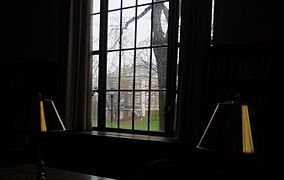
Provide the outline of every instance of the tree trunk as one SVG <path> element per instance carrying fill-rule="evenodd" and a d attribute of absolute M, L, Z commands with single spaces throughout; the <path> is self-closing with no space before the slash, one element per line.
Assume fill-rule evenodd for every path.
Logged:
<path fill-rule="evenodd" d="M 163 31 L 161 21 L 161 16 L 163 12 L 167 16 L 167 14 L 163 11 L 165 7 L 163 3 L 159 3 L 154 5 L 153 23 L 153 45 L 158 45 L 167 44 L 167 31 L 165 34 Z M 156 59 L 157 64 L 158 82 L 159 89 L 166 89 L 167 67 L 167 48 L 154 48 L 154 52 Z M 165 99 L 166 94 L 161 92 L 159 94 L 159 123 L 160 131 L 164 131 L 165 129 L 165 109 L 166 101 L 165 103 L 166 97 Z"/>

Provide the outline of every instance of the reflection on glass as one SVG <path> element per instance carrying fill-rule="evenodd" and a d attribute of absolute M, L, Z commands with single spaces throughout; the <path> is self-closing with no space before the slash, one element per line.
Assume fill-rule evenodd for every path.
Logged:
<path fill-rule="evenodd" d="M 97 15 L 93 15 L 92 18 L 93 21 L 92 24 L 93 22 L 92 27 L 92 48 L 93 52 L 95 50 L 99 50 L 99 35 L 100 31 L 99 33 L 100 27 L 100 16 L 98 13 Z"/>
<path fill-rule="evenodd" d="M 122 48 L 133 48 L 134 46 L 134 38 L 135 26 L 135 22 L 131 19 L 135 17 L 135 8 L 130 8 L 128 9 L 122 10 L 122 21 L 123 27 L 122 25 L 123 30 L 122 35 Z"/>
<path fill-rule="evenodd" d="M 119 69 L 119 52 L 117 51 L 113 52 L 108 52 L 107 57 L 107 80 L 107 87 L 105 87 L 109 90 L 110 89 L 118 89 L 118 85 Z"/>
<path fill-rule="evenodd" d="M 149 79 L 150 61 L 150 49 L 148 48 L 146 49 L 137 49 L 136 54 L 136 64 L 135 68 L 136 73 L 135 75 L 136 81 L 140 83 L 140 86 L 135 86 L 135 89 L 139 89 L 144 90 L 149 88 Z"/>
<path fill-rule="evenodd" d="M 133 93 L 129 91 L 123 92 L 121 92 L 120 97 L 120 128 L 123 129 L 132 129 L 132 125 L 133 109 Z"/>
<path fill-rule="evenodd" d="M 120 11 L 115 11 L 108 13 L 108 40 L 107 45 L 108 43 L 108 50 L 118 49 L 119 48 L 120 38 Z"/>
<path fill-rule="evenodd" d="M 120 85 L 120 89 L 127 90 L 125 89 L 130 90 L 134 89 L 133 88 L 133 84 L 134 70 L 134 51 L 132 50 L 128 50 L 130 51 L 122 51 L 121 54 L 122 54 L 121 59 L 121 68 Z"/>
<path fill-rule="evenodd" d="M 93 0 L 93 13 L 97 13 L 100 12 L 100 0 Z"/>
<path fill-rule="evenodd" d="M 147 12 L 144 16 L 138 19 L 137 24 L 137 41 L 136 46 L 139 47 L 145 47 L 150 45 L 151 27 L 151 8 L 149 8 L 149 5 L 144 6 L 138 7 L 138 15 L 139 15 L 144 12 Z"/>
<path fill-rule="evenodd" d="M 121 7 L 121 3 L 120 5 L 121 0 L 108 0 L 108 10 L 110 10 L 117 9 Z"/>

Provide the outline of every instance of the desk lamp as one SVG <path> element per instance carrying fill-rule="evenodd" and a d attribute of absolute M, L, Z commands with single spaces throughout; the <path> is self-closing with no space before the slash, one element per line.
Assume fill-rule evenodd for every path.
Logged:
<path fill-rule="evenodd" d="M 257 157 L 253 136 L 250 116 L 252 112 L 249 105 L 242 103 L 239 99 L 239 95 L 235 95 L 234 100 L 222 102 L 217 104 L 203 133 L 197 145 L 197 149 L 199 153 L 202 153 L 202 159 L 201 159 L 203 171 L 206 171 L 202 175 L 209 179 L 213 177 L 217 179 L 251 179 L 256 176 L 262 166 L 262 162 Z"/>
<path fill-rule="evenodd" d="M 218 103 L 202 136 L 197 146 L 198 149 L 203 149 L 217 151 L 221 152 L 238 153 L 253 153 L 255 152 L 250 123 L 249 112 L 248 105 L 240 103 L 237 99 L 233 101 L 227 101 L 222 103 Z"/>
<path fill-rule="evenodd" d="M 39 135 L 40 137 L 41 133 L 42 133 L 58 131 L 65 131 L 66 129 L 62 121 L 55 105 L 52 99 L 43 99 L 40 94 L 40 97 L 37 104 L 37 107 L 36 107 L 39 119 Z M 40 143 L 39 145 L 40 138 L 39 136 L 38 139 L 38 148 L 39 154 L 38 171 L 38 175 L 37 180 L 46 180 L 44 169 L 45 163 L 41 156 Z"/>

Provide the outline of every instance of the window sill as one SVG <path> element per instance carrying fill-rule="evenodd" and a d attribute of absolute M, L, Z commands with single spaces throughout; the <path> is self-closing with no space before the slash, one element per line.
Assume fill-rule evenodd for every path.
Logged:
<path fill-rule="evenodd" d="M 110 132 L 91 130 L 91 131 L 87 131 L 73 132 L 76 134 L 86 135 L 103 137 L 120 138 L 125 139 L 129 139 L 147 141 L 165 142 L 170 143 L 178 143 L 177 139 L 172 137 L 167 137 L 148 135 L 134 134 L 118 132 Z"/>

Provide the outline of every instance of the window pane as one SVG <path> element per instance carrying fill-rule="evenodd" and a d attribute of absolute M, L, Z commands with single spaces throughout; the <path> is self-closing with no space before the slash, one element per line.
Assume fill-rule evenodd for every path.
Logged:
<path fill-rule="evenodd" d="M 120 97 L 120 128 L 123 129 L 130 129 L 132 128 L 132 124 L 133 106 L 133 93 L 131 92 L 121 92 Z"/>
<path fill-rule="evenodd" d="M 167 68 L 167 48 L 154 48 L 153 51 L 153 55 L 151 73 L 151 89 L 166 89 Z"/>
<path fill-rule="evenodd" d="M 136 64 L 135 69 L 136 67 L 136 82 L 139 82 L 140 85 L 139 86 L 135 86 L 135 89 L 139 89 L 144 90 L 149 89 L 149 79 L 150 61 L 150 50 L 149 48 L 147 49 L 138 49 L 136 52 Z"/>
<path fill-rule="evenodd" d="M 141 4 L 151 3 L 153 1 L 151 0 L 138 0 L 138 4 L 140 5 Z"/>
<path fill-rule="evenodd" d="M 162 92 L 156 91 L 152 92 L 151 93 L 151 98 L 150 117 L 150 130 L 153 131 L 157 131 L 164 132 L 165 118 L 165 114 L 164 110 L 166 98 L 165 97 L 165 92 L 161 91 Z"/>
<path fill-rule="evenodd" d="M 115 128 L 119 127 L 118 126 L 118 120 L 117 122 L 118 116 L 118 93 L 115 91 L 108 91 L 106 94 L 106 127 Z"/>
<path fill-rule="evenodd" d="M 136 2 L 136 0 L 123 0 L 123 7 L 135 6 Z"/>
<path fill-rule="evenodd" d="M 137 15 L 139 16 L 140 15 L 144 12 L 148 12 L 145 15 L 138 19 L 137 24 L 137 41 L 136 46 L 139 47 L 143 47 L 150 46 L 151 27 L 151 8 L 149 5 L 145 5 L 147 6 L 138 7 L 138 11 Z"/>
<path fill-rule="evenodd" d="M 135 93 L 135 115 L 134 128 L 137 130 L 147 130 L 148 128 L 148 114 L 146 106 L 148 104 L 148 100 L 146 98 L 146 92 L 144 91 L 140 91 Z"/>
<path fill-rule="evenodd" d="M 122 39 L 122 48 L 133 48 L 134 46 L 134 41 L 135 25 L 135 21 L 132 21 L 135 16 L 135 8 L 130 8 L 122 11 L 122 21 L 123 27 L 122 25 L 123 30 Z"/>
<path fill-rule="evenodd" d="M 121 0 L 109 0 L 108 3 L 108 8 L 109 10 L 116 9 L 120 8 L 122 6 L 120 4 Z"/>
<path fill-rule="evenodd" d="M 98 88 L 98 80 L 99 62 L 99 55 L 96 55 L 92 56 L 92 90 L 97 90 Z M 97 127 L 98 113 L 97 115 L 98 101 L 98 94 L 97 92 L 93 92 L 92 96 L 91 109 L 91 119 L 92 125 L 93 127 Z"/>
<path fill-rule="evenodd" d="M 99 55 L 96 55 L 92 56 L 92 90 L 97 90 L 98 88 L 98 80 L 99 64 Z"/>
<path fill-rule="evenodd" d="M 158 3 L 153 5 L 153 45 L 166 45 L 168 42 L 167 36 L 168 26 L 168 2 L 164 3 Z"/>
<path fill-rule="evenodd" d="M 133 85 L 134 67 L 134 51 L 132 50 L 128 50 L 130 51 L 122 51 L 121 62 L 121 74 L 120 85 L 120 89 L 129 90 L 133 89 Z"/>
<path fill-rule="evenodd" d="M 91 106 L 92 104 L 91 111 L 91 117 L 92 127 L 97 127 L 98 121 L 98 94 L 99 93 L 95 92 L 92 97 L 92 99 Z"/>
<path fill-rule="evenodd" d="M 97 13 L 100 12 L 100 0 L 93 0 L 93 13 Z"/>
<path fill-rule="evenodd" d="M 120 11 L 113 11 L 115 12 L 110 12 L 108 15 L 108 40 L 107 45 L 108 43 L 108 49 L 110 50 L 117 49 L 119 48 L 120 40 Z"/>
<path fill-rule="evenodd" d="M 97 15 L 93 15 L 92 18 L 93 22 L 92 23 L 92 48 L 93 52 L 95 50 L 99 50 L 99 36 L 100 30 L 99 32 L 100 26 L 100 16 L 98 13 Z"/>
<path fill-rule="evenodd" d="M 113 90 L 116 89 L 117 91 L 118 87 L 119 69 L 119 52 L 115 51 L 117 52 L 109 52 L 107 55 L 107 84 L 106 88 L 109 90 Z"/>

